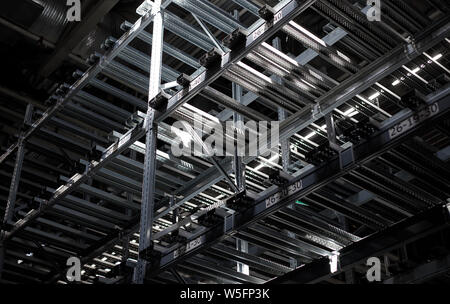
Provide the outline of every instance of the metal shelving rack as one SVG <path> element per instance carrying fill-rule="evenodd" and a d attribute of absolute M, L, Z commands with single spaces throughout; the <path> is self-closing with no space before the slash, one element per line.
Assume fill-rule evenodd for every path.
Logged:
<path fill-rule="evenodd" d="M 166 0 L 144 3 L 137 11 L 143 16 L 133 25 L 127 21 L 122 26 L 127 31 L 121 38 L 105 40 L 105 55 L 95 54 L 90 58 L 91 67 L 85 72 L 74 73 L 79 79 L 72 85 L 63 85 L 48 101 L 52 106 L 44 112 L 34 111 L 35 121 L 31 123 L 32 107 L 28 109 L 23 130 L 17 142 L 8 148 L 0 158 L 1 165 L 16 155 L 6 202 L 2 240 L 7 256 L 19 257 L 22 263 L 13 267 L 25 268 L 42 281 L 63 282 L 65 274 L 64 264 L 52 265 L 51 257 L 60 262 L 75 254 L 83 261 L 83 282 L 160 281 L 265 282 L 362 240 L 361 235 L 373 234 L 423 210 L 443 203 L 449 192 L 447 184 L 435 193 L 397 177 L 391 183 L 386 180 L 387 171 L 373 168 L 372 163 L 380 162 L 398 173 L 410 166 L 417 179 L 431 178 L 435 181 L 450 170 L 436 158 L 428 162 L 441 169 L 434 174 L 419 165 L 430 152 L 422 146 L 402 164 L 399 158 L 419 144 L 415 138 L 434 132 L 434 145 L 441 148 L 448 140 L 448 86 L 426 80 L 407 68 L 410 63 L 439 64 L 426 53 L 433 48 L 448 49 L 449 22 L 446 16 L 430 22 L 412 20 L 413 11 L 398 12 L 398 3 L 390 4 L 403 27 L 415 32 L 408 39 L 395 36 L 396 30 L 385 24 L 373 24 L 364 19 L 367 9 L 339 1 L 285 0 L 272 7 L 261 7 L 245 0 L 232 1 L 241 7 L 233 16 L 207 0 L 191 1 Z M 280 131 L 282 167 L 263 157 L 174 158 L 167 147 L 176 139 L 167 122 L 172 118 L 192 118 L 197 112 L 212 121 L 281 119 Z M 35 152 L 43 139 L 51 144 L 40 147 L 40 156 L 51 152 L 54 147 L 63 146 L 81 160 L 72 166 L 78 173 L 59 168 L 50 160 L 42 170 L 52 172 L 48 183 L 34 182 L 22 176 L 23 165 L 34 161 L 24 156 L 28 147 Z M 423 104 L 431 114 L 416 120 L 417 113 L 402 104 L 402 98 L 386 85 L 393 79 L 426 93 Z M 322 40 L 294 21 L 308 9 L 331 22 L 325 27 L 330 31 Z M 299 55 L 282 53 L 279 35 L 289 36 L 306 49 Z M 190 54 L 162 39 L 166 31 L 192 45 L 198 50 Z M 319 60 L 340 71 L 342 81 L 315 68 L 314 60 Z M 161 88 L 168 94 L 167 104 L 156 110 L 151 107 Z M 215 104 L 215 110 L 210 113 L 195 106 L 195 100 L 200 97 Z M 235 17 L 247 10 L 257 21 L 247 28 Z M 194 26 L 174 13 L 173 5 L 193 16 L 199 26 Z M 233 85 L 232 95 L 217 90 L 217 82 L 224 79 Z M 210 210 L 225 217 L 206 222 L 198 219 Z M 440 64 L 436 73 L 434 65 L 426 76 L 433 78 L 448 70 Z M 404 121 L 413 121 L 410 129 L 392 134 Z M 273 172 L 282 182 L 269 187 L 266 181 Z M 120 107 L 104 98 L 105 94 L 126 103 L 128 107 Z M 140 42 L 152 47 L 151 57 L 138 48 Z M 19 182 L 34 190 L 31 195 L 19 192 Z M 353 47 L 359 55 L 359 61 L 344 55 Z M 370 190 L 364 180 L 378 183 L 384 187 Z M 365 201 L 348 199 L 359 194 L 371 195 Z M 330 189 L 346 194 L 348 198 L 330 193 Z M 174 68 L 173 59 L 183 67 L 180 72 Z M 221 42 L 217 36 L 227 36 L 228 43 Z M 27 175 L 46 176 L 28 170 Z M 327 153 L 321 160 L 313 155 Z M 196 54 L 207 52 L 199 61 Z M 193 70 L 191 76 L 178 76 Z M 152 24 L 153 35 L 146 30 Z M 84 126 L 66 117 L 78 119 Z M 213 26 L 220 34 L 210 32 Z M 20 250 L 30 251 L 25 257 Z"/>

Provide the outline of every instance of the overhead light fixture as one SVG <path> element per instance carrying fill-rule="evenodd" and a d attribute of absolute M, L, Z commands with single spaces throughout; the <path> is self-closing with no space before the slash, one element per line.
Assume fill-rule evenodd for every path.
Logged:
<path fill-rule="evenodd" d="M 352 112 L 356 111 L 356 109 L 352 107 L 345 112 L 343 114 L 346 116 L 350 115 Z"/>
<path fill-rule="evenodd" d="M 348 62 L 350 63 L 351 61 L 351 59 L 347 56 L 339 51 L 337 51 L 337 54 L 342 58 Z"/>
<path fill-rule="evenodd" d="M 421 68 L 417 67 L 411 71 L 413 72 L 411 73 L 417 73 L 417 72 L 421 70 L 419 69 Z"/>
<path fill-rule="evenodd" d="M 395 80 L 392 84 L 392 86 L 397 86 L 400 82 L 400 80 L 396 79 L 398 80 Z"/>
<path fill-rule="evenodd" d="M 437 55 L 433 57 L 433 60 L 437 61 L 438 60 L 443 56 L 440 52 L 438 55 L 437 53 Z"/>
<path fill-rule="evenodd" d="M 326 43 L 323 40 L 316 36 L 312 33 L 307 30 L 293 21 L 290 21 L 289 24 L 309 37 L 322 45 L 322 46 L 327 47 Z"/>
<path fill-rule="evenodd" d="M 26 256 L 28 257 L 32 257 L 34 255 L 31 251 L 30 253 L 27 253 Z"/>
<path fill-rule="evenodd" d="M 269 158 L 268 162 L 272 162 L 276 160 L 278 157 L 279 159 L 279 155 L 277 154 L 275 155 L 270 159 Z M 268 166 L 264 163 L 261 164 L 254 169 L 257 171 L 266 166 Z"/>
<path fill-rule="evenodd" d="M 359 111 L 356 110 L 346 116 L 350 117 L 348 118 L 351 118 L 356 115 L 359 114 Z"/>
<path fill-rule="evenodd" d="M 369 100 L 373 100 L 378 97 L 380 96 L 380 92 L 376 92 L 376 93 L 370 96 L 369 99 Z"/>
<path fill-rule="evenodd" d="M 402 67 L 408 72 L 407 75 L 408 77 L 412 75 L 413 75 L 420 80 L 426 84 L 428 84 L 428 81 L 427 81 L 423 78 L 417 74 L 417 71 L 421 69 L 416 67 L 414 71 L 409 69 L 409 68 L 404 65 Z"/>
<path fill-rule="evenodd" d="M 308 139 L 309 139 L 315 135 L 317 134 L 314 132 L 312 132 L 310 133 L 303 138 Z"/>
<path fill-rule="evenodd" d="M 23 260 L 17 260 L 17 264 L 19 264 L 19 265 L 23 263 Z"/>

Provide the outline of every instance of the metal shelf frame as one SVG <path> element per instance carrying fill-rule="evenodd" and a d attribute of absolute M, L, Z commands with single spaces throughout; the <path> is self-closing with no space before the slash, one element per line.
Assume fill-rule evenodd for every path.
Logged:
<path fill-rule="evenodd" d="M 323 40 L 326 45 L 319 45 L 293 20 L 308 10 L 317 10 L 324 16 L 329 8 L 333 12 L 340 10 L 365 24 L 355 6 L 350 11 L 331 1 L 299 0 L 284 0 L 270 10 L 274 16 L 266 21 L 259 17 L 259 7 L 248 1 L 232 1 L 260 19 L 247 29 L 234 17 L 208 1 L 157 0 L 146 4 L 144 14 L 134 25 L 123 23 L 127 32 L 118 40 L 112 39 L 106 54 L 94 56 L 92 66 L 73 84 L 51 99 L 56 103 L 31 124 L 30 113 L 25 120 L 28 127 L 0 158 L 0 165 L 8 165 L 7 158 L 16 155 L 0 241 L 1 250 L 12 242 L 20 242 L 22 235 L 36 235 L 78 254 L 85 265 L 93 260 L 112 269 L 116 265 L 97 258 L 101 255 L 115 256 L 107 253 L 125 241 L 123 256 L 137 255 L 132 282 L 139 284 L 170 271 L 179 281 L 184 281 L 176 269 L 179 265 L 195 272 L 188 263 L 197 261 L 208 272 L 218 271 L 239 281 L 261 283 L 267 280 L 244 273 L 245 265 L 274 271 L 279 275 L 287 272 L 287 267 L 250 253 L 244 231 L 265 220 L 283 223 L 277 212 L 361 166 L 408 139 L 430 122 L 443 123 L 450 106 L 448 83 L 425 98 L 426 103 L 439 109 L 438 113 L 398 136 L 392 137 L 392 128 L 416 115 L 407 107 L 393 115 L 360 95 L 376 85 L 394 101 L 392 106 L 398 107 L 398 96 L 379 83 L 409 63 L 420 59 L 423 54 L 446 39 L 450 31 L 448 17 L 435 22 L 395 48 L 396 37 L 382 44 L 380 54 L 363 67 L 345 61 L 338 50 L 339 41 L 356 39 L 352 31 L 358 30 L 373 42 L 386 35 L 376 26 L 370 26 L 367 30 L 335 27 Z M 169 144 L 173 141 L 166 119 L 192 116 L 197 113 L 213 116 L 188 103 L 199 96 L 214 101 L 222 111 L 216 115 L 222 124 L 232 117 L 236 121 L 269 119 L 266 115 L 249 107 L 256 100 L 278 111 L 282 149 L 282 170 L 290 173 L 289 183 L 282 187 L 263 187 L 260 181 L 268 175 L 248 166 L 256 161 L 271 163 L 260 156 L 185 160 L 177 159 L 158 148 L 158 141 Z M 49 136 L 53 142 L 85 158 L 80 163 L 86 169 L 70 177 L 58 173 L 57 179 L 64 183 L 60 187 L 43 186 L 52 195 L 47 199 L 32 197 L 38 206 L 27 212 L 20 211 L 20 220 L 11 221 L 16 196 L 26 196 L 17 189 L 23 162 L 28 160 L 23 150 L 27 145 L 37 146 Z M 357 97 L 374 112 L 386 116 L 375 134 L 366 140 L 350 146 L 335 137 L 333 118 L 342 106 L 353 102 Z M 167 221 L 200 196 L 212 206 L 223 210 L 225 199 L 251 186 L 264 190 L 257 194 L 254 204 L 243 212 L 234 210 L 231 225 L 224 228 L 224 223 L 209 228 L 200 226 L 195 219 L 205 208 L 179 220 Z M 312 129 L 324 142 L 336 147 L 340 154 L 317 166 L 307 163 L 298 149 L 292 150 L 292 146 L 319 146 L 302 133 Z M 220 54 L 215 65 L 204 67 L 191 55 L 164 41 L 164 29 L 206 51 L 213 50 Z M 190 84 L 183 89 L 175 80 L 181 73 L 163 63 L 163 52 L 196 70 L 190 77 Z M 318 221 L 315 228 L 336 230 L 326 246 L 340 248 L 348 241 L 359 243 L 359 238 L 330 224 Z M 242 47 L 231 50 L 218 43 L 203 22 L 228 35 L 237 30 L 242 36 Z M 306 47 L 307 51 L 296 57 L 282 53 L 279 39 L 269 40 L 283 31 Z M 341 83 L 308 65 L 316 56 L 349 76 Z M 132 113 L 87 92 L 88 87 L 99 89 L 131 104 L 133 108 L 148 111 Z M 107 140 L 57 116 L 74 113 L 94 127 L 110 134 Z M 226 268 L 211 269 L 209 257 L 217 250 L 225 252 L 232 261 L 236 261 L 237 271 Z M 386 228 L 393 222 L 375 217 L 365 209 L 350 206 L 348 213 L 356 213 L 377 229 Z M 35 224 L 52 227 L 73 235 L 82 235 L 91 241 L 73 244 L 66 239 L 36 228 Z M 164 86 L 160 80 L 166 81 L 170 97 L 164 110 L 156 110 L 148 106 Z M 169 5 L 177 5 L 193 15 L 205 33 L 169 11 Z M 192 231 L 185 232 L 186 241 L 164 246 L 160 241 L 187 225 L 192 225 Z M 141 95 L 147 95 L 148 103 L 102 80 L 102 75 L 131 88 Z M 84 232 L 43 217 L 72 218 L 86 227 Z M 53 131 L 48 126 L 53 124 L 91 140 L 77 141 Z M 212 87 L 220 78 L 232 82 L 231 97 Z M 95 198 L 101 198 L 116 206 L 131 209 L 128 215 L 97 204 Z M 132 45 L 138 40 L 152 46 L 151 56 L 146 55 Z M 303 242 L 302 249 L 323 256 L 331 253 Z M 110 193 L 91 185 L 94 179 L 121 191 Z M 142 255 L 147 251 L 160 252 L 149 264 Z M 299 244 L 291 232 L 286 229 L 286 243 Z M 165 166 L 182 173 L 178 179 L 167 173 Z M 237 239 L 236 252 L 225 244 L 231 239 Z M 131 238 L 139 239 L 138 248 L 128 248 Z M 39 184 L 23 178 L 19 182 L 39 188 Z M 154 231 L 156 221 L 166 223 L 163 229 Z M 266 72 L 256 71 L 248 62 L 260 65 Z M 63 271 L 51 275 L 50 281 L 59 280 Z M 150 72 L 148 77 L 128 65 Z M 153 35 L 144 30 L 153 22 Z M 325 118 L 327 122 L 326 128 L 316 125 Z M 143 163 L 137 160 L 137 154 L 145 156 Z M 217 185 L 225 179 L 230 187 Z M 75 196 L 75 192 L 82 192 L 85 199 Z M 252 181 L 248 175 L 251 170 L 256 175 Z M 221 196 L 210 196 L 211 188 Z M 409 217 L 414 213 L 399 208 Z M 319 240 L 323 234 L 312 232 Z M 294 157 L 301 166 L 294 167 Z M 127 192 L 126 199 L 117 193 Z M 111 138 L 115 142 L 105 149 Z M 66 255 L 55 249 L 55 255 Z M 125 266 L 127 258 L 119 260 Z M 131 150 L 130 157 L 122 155 Z M 425 204 L 423 200 L 417 200 L 417 204 Z"/>

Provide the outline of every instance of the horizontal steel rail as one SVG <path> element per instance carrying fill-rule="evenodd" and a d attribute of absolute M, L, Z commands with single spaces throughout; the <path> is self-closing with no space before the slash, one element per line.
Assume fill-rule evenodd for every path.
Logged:
<path fill-rule="evenodd" d="M 339 176 L 385 151 L 402 141 L 418 130 L 426 123 L 430 123 L 445 115 L 450 109 L 450 98 L 448 94 L 445 96 L 438 96 L 434 100 L 430 100 L 430 105 L 437 105 L 439 114 L 419 123 L 409 130 L 396 137 L 391 138 L 392 130 L 400 122 L 406 121 L 415 115 L 411 110 L 408 115 L 403 116 L 398 119 L 393 121 L 388 125 L 369 139 L 354 147 L 354 151 L 355 163 L 347 168 L 345 171 L 341 170 L 339 163 L 339 159 L 335 158 L 326 163 L 305 172 L 302 175 L 292 179 L 286 187 L 289 195 L 285 195 L 286 190 L 275 187 L 270 188 L 258 198 L 255 204 L 249 209 L 243 213 L 235 213 L 234 220 L 235 227 L 226 233 L 224 233 L 223 224 L 207 229 L 202 233 L 193 239 L 188 240 L 186 244 L 177 247 L 169 252 L 163 253 L 159 263 L 155 263 L 153 268 L 149 269 L 149 273 L 157 274 L 168 267 L 171 267 L 190 256 L 194 255 L 240 230 L 245 228 L 260 219 L 293 202 L 300 197 L 304 196 Z"/>

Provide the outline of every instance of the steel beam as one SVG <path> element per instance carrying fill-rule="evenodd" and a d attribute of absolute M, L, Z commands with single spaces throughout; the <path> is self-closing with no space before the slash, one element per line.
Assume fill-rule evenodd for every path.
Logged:
<path fill-rule="evenodd" d="M 21 132 L 18 143 L 19 145 L 16 157 L 16 159 L 12 176 L 7 204 L 3 221 L 3 224 L 8 224 L 12 219 L 14 211 L 17 193 L 19 185 L 22 169 L 25 151 L 24 132 Z M 29 104 L 27 105 L 24 121 L 24 127 L 29 125 L 31 122 L 33 111 L 33 105 Z"/>
<path fill-rule="evenodd" d="M 234 231 L 248 227 L 250 224 L 279 209 L 294 202 L 298 197 L 302 197 L 329 181 L 343 174 L 339 164 L 339 158 L 335 157 L 327 163 L 318 167 L 313 167 L 302 175 L 297 177 L 290 181 L 286 197 L 286 190 L 278 189 L 267 191 L 258 198 L 254 206 L 243 213 L 236 213 L 234 221 L 235 225 Z M 398 123 L 413 116 L 412 111 L 408 115 L 392 121 L 380 131 L 375 134 L 372 138 L 355 146 L 355 164 L 346 169 L 349 170 L 383 152 L 400 142 L 417 130 L 425 123 L 430 124 L 444 115 L 450 110 L 449 96 L 445 96 L 447 97 L 430 100 L 430 104 L 437 104 L 439 109 L 439 115 L 429 118 L 424 122 L 419 123 L 410 130 L 397 137 L 391 138 L 390 131 Z M 152 269 L 152 273 L 158 273 L 167 267 L 171 267 L 176 263 L 220 241 L 225 237 L 222 224 L 205 230 L 201 235 L 196 236 L 194 240 L 189 240 L 188 243 L 194 242 L 197 246 L 195 248 L 183 246 L 180 246 L 162 256 L 159 267 Z"/>
<path fill-rule="evenodd" d="M 386 229 L 372 235 L 341 250 L 339 257 L 340 266 L 337 272 L 331 273 L 329 263 L 328 257 L 316 260 L 283 276 L 279 277 L 268 282 L 271 284 L 292 283 L 299 284 L 319 282 L 352 268 L 355 264 L 364 263 L 366 258 L 381 255 L 394 249 L 403 246 L 449 226 L 450 212 L 450 204 L 438 205 L 430 209 L 396 224 Z"/>
<path fill-rule="evenodd" d="M 450 33 L 450 24 L 446 18 L 437 24 L 435 24 L 421 35 L 414 45 L 402 45 L 397 47 L 384 56 L 373 62 L 348 79 L 337 87 L 319 98 L 317 102 L 320 108 L 320 112 L 314 117 L 311 116 L 311 109 L 305 109 L 291 116 L 280 124 L 280 139 L 288 138 L 303 129 L 316 120 L 331 112 L 337 107 L 359 94 L 374 84 L 412 60 L 444 39 Z"/>
<path fill-rule="evenodd" d="M 152 233 L 154 217 L 155 191 L 156 167 L 157 133 L 157 126 L 154 121 L 155 115 L 155 110 L 150 107 L 150 102 L 157 96 L 160 91 L 161 79 L 164 28 L 163 19 L 163 13 L 161 9 L 161 0 L 155 0 L 152 10 L 154 17 L 153 27 L 152 50 L 150 72 L 149 92 L 148 96 L 149 104 L 145 123 L 146 133 L 147 131 L 142 191 L 140 231 L 139 246 L 139 258 L 133 274 L 133 283 L 138 284 L 143 284 L 145 277 L 147 263 L 140 254 L 152 246 Z"/>
<path fill-rule="evenodd" d="M 334 109 L 355 96 L 365 89 L 374 84 L 401 66 L 399 62 L 408 61 L 420 55 L 419 50 L 410 50 L 405 53 L 406 46 L 400 46 L 395 49 L 361 71 L 351 78 L 351 80 L 343 83 L 325 95 L 326 99 L 332 103 L 327 109 L 326 113 L 330 113 Z M 315 121 L 320 117 L 312 117 L 310 107 L 305 109 L 289 117 L 280 125 L 280 140 L 286 139 Z M 214 172 L 206 172 L 191 182 L 196 187 L 188 190 L 183 200 L 177 203 L 177 207 L 191 198 L 220 180 L 220 175 Z M 447 23 L 443 28 L 436 24 L 431 30 L 432 34 L 424 34 L 419 37 L 423 38 L 416 40 L 416 44 L 423 50 L 426 50 L 443 40 L 449 31 Z M 254 160 L 256 157 L 244 157 L 244 163 L 248 163 Z M 200 74 L 199 81 L 206 81 Z M 302 119 L 296 120 L 292 117 L 302 117 Z M 347 93 L 340 95 L 338 93 L 343 91 Z M 232 168 L 231 164 L 228 164 L 230 171 Z M 223 168 L 228 167 L 222 163 Z M 173 97 L 178 101 L 178 96 Z M 343 36 L 338 33 L 337 37 Z M 324 112 L 322 107 L 322 117 Z M 392 68 L 393 64 L 397 66 Z M 335 97 L 339 97 L 338 101 Z M 333 40 L 338 38 L 334 37 Z"/>
<path fill-rule="evenodd" d="M 239 147 L 236 145 L 234 149 L 233 166 L 233 170 L 234 172 L 236 185 L 239 191 L 244 191 L 246 187 L 245 180 L 246 182 L 245 175 L 245 166 L 243 165 L 242 158 L 239 152 Z M 239 134 L 245 134 L 245 130 L 246 129 L 242 128 L 244 121 L 244 117 L 236 111 L 233 117 L 234 124 L 236 128 L 236 132 Z M 232 97 L 237 103 L 241 104 L 243 94 L 242 87 L 235 83 L 232 83 Z M 234 17 L 239 21 L 239 15 L 238 11 L 234 11 Z M 237 239 L 237 245 L 240 243 Z M 238 266 L 239 269 L 239 263 Z"/>
<path fill-rule="evenodd" d="M 288 173 L 289 169 L 290 161 L 290 141 L 291 140 L 288 139 L 281 141 L 281 147 L 282 161 L 283 171 L 287 173 Z M 288 116 L 288 114 L 286 110 L 280 107 L 278 109 L 278 119 L 280 122 L 285 120 Z M 280 38 L 276 37 L 272 42 L 273 47 L 278 50 L 281 51 L 281 42 Z M 276 82 L 282 85 L 283 81 L 281 77 L 277 76 L 272 76 L 274 77 Z"/>
<path fill-rule="evenodd" d="M 59 41 L 55 49 L 48 59 L 42 66 L 40 70 L 40 75 L 44 77 L 50 76 L 67 56 L 80 42 L 104 17 L 120 0 L 109 0 L 107 1 L 96 1 L 85 16 L 83 16 L 83 21 L 78 24 Z"/>
<path fill-rule="evenodd" d="M 383 284 L 419 284 L 431 280 L 436 277 L 444 274 L 450 270 L 450 255 L 445 256 L 445 257 L 428 262 L 420 265 L 411 270 L 399 274 L 384 281 L 383 280 Z"/>
<path fill-rule="evenodd" d="M 236 145 L 234 149 L 233 168 L 234 173 L 237 187 L 238 187 L 239 191 L 243 191 L 246 187 L 245 182 L 245 165 L 243 165 L 242 158 L 239 154 L 239 147 Z M 245 129 L 241 128 L 243 123 L 244 123 L 244 119 L 242 115 L 236 112 L 235 111 L 233 119 L 238 132 L 241 134 L 245 134 Z M 232 87 L 232 97 L 241 105 L 242 93 L 242 87 L 233 82 Z"/>
<path fill-rule="evenodd" d="M 190 100 L 206 87 L 213 83 L 218 78 L 224 74 L 226 70 L 230 68 L 246 56 L 255 47 L 278 31 L 281 27 L 294 18 L 313 4 L 316 0 L 311 0 L 301 1 L 294 0 L 282 2 L 286 4 L 274 14 L 281 17 L 272 22 L 268 21 L 264 22 L 248 34 L 245 40 L 245 48 L 235 51 L 231 51 L 224 54 L 218 67 L 206 69 L 197 76 L 191 83 L 188 89 L 180 91 L 176 95 L 169 99 L 166 110 L 158 113 L 155 120 L 158 122 L 162 121 L 183 104 Z"/>
<path fill-rule="evenodd" d="M 74 96 L 87 85 L 96 78 L 97 75 L 122 52 L 125 47 L 138 36 L 140 32 L 148 26 L 153 20 L 153 14 L 147 14 L 139 19 L 128 32 L 123 35 L 115 44 L 114 47 L 101 57 L 98 63 L 92 66 L 84 73 L 82 77 L 71 86 L 68 93 L 63 97 L 59 98 L 56 104 L 45 112 L 40 119 L 34 122 L 31 127 L 24 136 L 24 141 L 26 141 L 34 134 L 55 115 L 63 110 L 67 104 L 71 101 Z M 19 145 L 16 143 L 11 145 L 4 154 L 0 156 L 0 164 L 14 152 L 18 149 Z M 166 0 L 161 7 L 166 8 L 171 2 L 171 0 Z"/>

